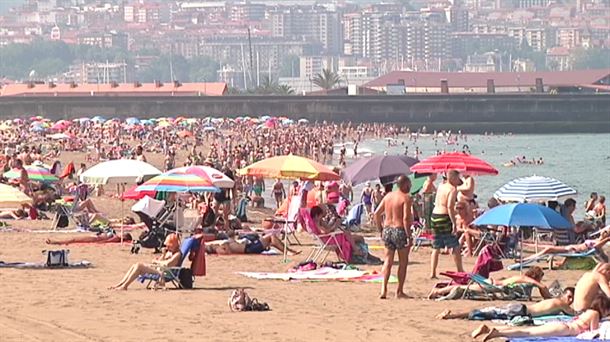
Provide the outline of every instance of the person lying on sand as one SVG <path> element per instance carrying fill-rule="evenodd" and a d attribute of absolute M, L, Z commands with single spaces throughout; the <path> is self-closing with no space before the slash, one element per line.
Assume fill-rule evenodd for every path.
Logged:
<path fill-rule="evenodd" d="M 554 315 L 562 313 L 572 315 L 575 313 L 571 306 L 574 296 L 574 287 L 567 287 L 563 292 L 562 296 L 557 298 L 546 299 L 536 303 L 528 305 L 521 303 L 513 303 L 499 307 L 487 307 L 470 311 L 456 312 L 449 310 L 445 310 L 435 317 L 438 319 L 458 319 L 481 320 L 497 320 L 495 319 L 509 320 L 517 316 L 521 316 L 538 317 L 548 315 Z"/>
<path fill-rule="evenodd" d="M 596 249 L 600 253 L 604 253 L 602 249 L 610 240 L 610 232 L 604 230 L 597 239 L 593 239 L 585 240 L 584 243 L 564 246 L 549 246 L 545 248 L 541 251 L 528 257 L 523 259 L 524 261 L 535 260 L 539 258 L 544 255 L 556 253 L 577 253 L 586 252 L 592 249 Z"/>
<path fill-rule="evenodd" d="M 96 235 L 92 236 L 81 236 L 62 240 L 58 240 L 46 239 L 46 244 L 59 245 L 66 245 L 80 243 L 95 243 L 99 244 L 106 243 L 114 243 L 121 242 L 121 237 L 116 234 L 112 229 L 107 229 L 106 231 Z M 124 233 L 122 241 L 132 241 L 132 236 L 128 233 Z"/>
<path fill-rule="evenodd" d="M 562 322 L 550 323 L 539 326 L 527 327 L 515 327 L 507 326 L 489 327 L 486 325 L 481 325 L 471 333 L 472 338 L 476 339 L 480 338 L 485 341 L 500 337 L 553 337 L 576 336 L 585 332 L 593 331 L 599 328 L 599 323 L 600 319 L 610 314 L 610 299 L 601 293 L 594 300 L 590 308 L 569 322 Z"/>
<path fill-rule="evenodd" d="M 161 256 L 157 260 L 153 260 L 151 264 L 137 263 L 132 265 L 120 282 L 108 289 L 123 290 L 127 290 L 129 285 L 135 281 L 140 275 L 149 274 L 156 274 L 160 275 L 159 282 L 160 287 L 164 285 L 163 268 L 171 267 L 175 267 L 179 265 L 182 259 L 182 254 L 180 251 L 180 245 L 177 234 L 173 233 L 167 236 L 164 243 L 165 249 Z"/>
<path fill-rule="evenodd" d="M 490 278 L 489 277 L 488 282 L 499 287 L 510 286 L 518 284 L 529 284 L 539 289 L 540 294 L 543 298 L 547 299 L 552 297 L 547 286 L 541 283 L 544 273 L 540 267 L 534 266 L 528 270 L 525 274 L 513 276 L 497 280 Z M 462 285 L 454 285 L 448 286 L 439 289 L 433 288 L 428 297 L 428 299 L 433 299 L 442 297 L 456 291 L 465 291 L 468 286 Z M 478 291 L 477 287 L 470 286 L 468 291 Z"/>
<path fill-rule="evenodd" d="M 17 220 L 24 219 L 28 217 L 28 213 L 26 212 L 22 209 L 17 209 L 15 210 L 10 210 L 0 211 L 0 219 L 13 219 Z"/>
<path fill-rule="evenodd" d="M 228 239 L 224 240 L 215 240 L 206 243 L 206 252 L 209 254 L 220 254 L 224 255 L 233 254 L 260 254 L 264 251 L 268 251 L 271 246 L 281 251 L 284 249 L 284 245 L 282 241 L 273 234 L 269 234 L 261 236 L 255 233 L 250 233 L 241 236 L 236 239 L 234 232 L 228 232 Z M 285 247 L 290 255 L 296 255 L 301 252 Z"/>

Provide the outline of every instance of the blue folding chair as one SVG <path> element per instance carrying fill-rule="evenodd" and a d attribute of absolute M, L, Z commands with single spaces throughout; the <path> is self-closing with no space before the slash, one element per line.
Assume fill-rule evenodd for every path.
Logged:
<path fill-rule="evenodd" d="M 165 283 L 170 282 L 178 289 L 190 288 L 183 285 L 180 280 L 180 274 L 186 268 L 181 266 L 190 253 L 197 250 L 200 245 L 200 240 L 192 237 L 183 240 L 180 248 L 181 254 L 181 259 L 179 265 L 180 266 L 163 268 L 162 271 Z M 160 275 L 155 273 L 156 274 L 145 274 L 138 277 L 138 281 L 142 283 L 148 281 L 145 288 L 150 289 L 153 282 L 157 284 L 161 281 Z"/>
<path fill-rule="evenodd" d="M 346 217 L 342 223 L 346 230 L 355 231 L 360 229 L 361 221 L 362 216 L 364 211 L 364 204 L 360 203 L 352 207 L 349 211 Z"/>

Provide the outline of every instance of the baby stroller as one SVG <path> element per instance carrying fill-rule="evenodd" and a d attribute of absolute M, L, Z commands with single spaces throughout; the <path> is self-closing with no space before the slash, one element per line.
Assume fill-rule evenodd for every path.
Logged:
<path fill-rule="evenodd" d="M 164 201 L 156 200 L 146 196 L 132 206 L 132 210 L 149 229 L 141 234 L 139 238 L 133 242 L 131 253 L 137 254 L 141 248 L 147 248 L 154 249 L 156 253 L 160 252 L 163 243 L 167 235 L 176 231 L 175 223 L 170 220 L 174 217 L 176 207 L 175 203 L 168 204 Z"/>

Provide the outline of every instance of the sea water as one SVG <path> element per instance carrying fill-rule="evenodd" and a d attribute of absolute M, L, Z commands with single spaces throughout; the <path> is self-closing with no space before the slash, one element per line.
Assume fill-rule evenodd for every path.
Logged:
<path fill-rule="evenodd" d="M 437 151 L 445 152 L 462 151 L 466 144 L 471 154 L 486 161 L 499 170 L 499 176 L 476 176 L 476 188 L 479 204 L 484 205 L 494 192 L 507 182 L 516 178 L 535 175 L 556 178 L 579 192 L 573 197 L 577 202 L 577 212 L 582 212 L 582 207 L 591 192 L 595 191 L 601 195 L 610 196 L 610 134 L 558 134 L 556 135 L 470 135 L 454 144 L 447 145 L 445 137 L 435 139 L 431 136 L 420 137 L 415 141 L 401 136 L 393 142 L 396 146 L 388 146 L 388 139 L 370 139 L 359 144 L 358 151 L 371 152 L 375 154 L 383 154 L 386 150 L 388 155 L 404 154 L 406 145 L 408 148 L 408 155 L 414 158 L 416 147 L 420 150 L 419 160 L 435 155 Z M 540 165 L 520 164 L 510 167 L 504 165 L 519 156 L 529 160 L 542 158 L 544 164 Z M 355 195 L 359 197 L 359 191 L 363 186 L 356 187 Z M 352 149 L 353 145 L 346 145 L 347 150 Z"/>

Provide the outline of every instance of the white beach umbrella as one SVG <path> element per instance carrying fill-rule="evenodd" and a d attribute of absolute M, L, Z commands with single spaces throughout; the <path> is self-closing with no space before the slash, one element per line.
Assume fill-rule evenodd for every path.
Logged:
<path fill-rule="evenodd" d="M 555 201 L 568 196 L 576 194 L 576 190 L 553 178 L 538 176 L 530 176 L 528 177 L 518 178 L 511 181 L 503 186 L 494 193 L 494 197 L 499 200 L 511 202 L 527 202 L 550 201 Z"/>
<path fill-rule="evenodd" d="M 132 184 L 147 180 L 157 175 L 161 174 L 161 171 L 149 164 L 141 161 L 126 159 L 121 159 L 117 160 L 112 160 L 100 163 L 88 169 L 80 176 L 80 180 L 84 183 L 89 184 Z"/>

